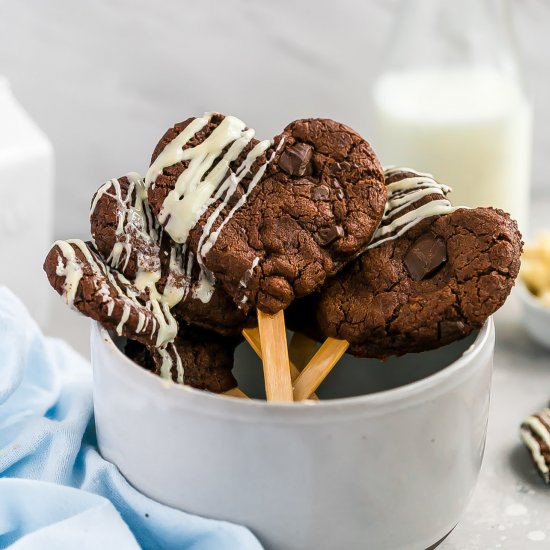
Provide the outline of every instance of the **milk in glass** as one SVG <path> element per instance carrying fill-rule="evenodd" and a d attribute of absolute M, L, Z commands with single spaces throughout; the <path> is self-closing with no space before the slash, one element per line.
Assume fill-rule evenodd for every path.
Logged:
<path fill-rule="evenodd" d="M 531 146 L 532 120 L 530 106 L 516 82 L 506 78 L 490 68 L 467 68 L 457 68 L 388 73 L 381 77 L 374 88 L 374 102 L 377 121 L 376 149 L 383 163 L 407 166 L 433 173 L 437 179 L 454 187 L 450 198 L 455 205 L 480 206 L 496 206 L 510 213 L 523 226 L 527 220 Z"/>
<path fill-rule="evenodd" d="M 372 97 L 376 123 L 373 144 L 384 165 L 403 166 L 430 173 L 453 189 L 450 198 L 454 205 L 498 207 L 508 212 L 517 220 L 522 231 L 526 231 L 528 223 L 532 128 L 531 106 L 524 89 L 521 67 L 513 38 L 510 9 L 507 0 L 406 0 L 399 4 L 380 72 L 375 80 Z"/>

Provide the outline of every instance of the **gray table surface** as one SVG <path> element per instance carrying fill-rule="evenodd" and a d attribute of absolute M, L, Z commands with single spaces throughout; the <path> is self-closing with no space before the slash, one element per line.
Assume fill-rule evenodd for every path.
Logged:
<path fill-rule="evenodd" d="M 526 451 L 518 438 L 518 426 L 524 417 L 547 405 L 550 399 L 550 352 L 531 341 L 521 326 L 521 306 L 513 292 L 506 304 L 496 315 L 496 344 L 491 402 L 486 451 L 478 484 L 461 522 L 441 546 L 441 550 L 481 550 L 504 549 L 520 550 L 533 548 L 550 549 L 550 490 L 537 475 Z M 69 310 L 57 299 L 54 304 L 50 324 L 46 329 L 46 333 L 66 339 L 84 356 L 89 357 L 89 321 Z M 550 196 L 542 196 L 532 203 L 531 234 L 544 227 L 550 229 Z"/>

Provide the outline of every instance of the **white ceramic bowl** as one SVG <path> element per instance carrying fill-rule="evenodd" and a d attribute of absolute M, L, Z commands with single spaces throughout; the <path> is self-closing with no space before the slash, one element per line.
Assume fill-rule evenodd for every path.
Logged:
<path fill-rule="evenodd" d="M 343 396 L 375 391 L 371 394 L 323 400 L 317 403 L 276 404 L 220 396 L 169 383 L 136 366 L 121 353 L 106 331 L 94 323 L 91 338 L 95 416 L 99 447 L 104 457 L 116 464 L 132 485 L 156 500 L 185 511 L 247 525 L 268 549 L 425 549 L 440 540 L 457 524 L 474 488 L 480 468 L 485 443 L 494 345 L 494 328 L 491 318 L 477 335 L 437 350 L 382 362 L 343 358 L 317 393 Z M 253 396 L 261 385 L 261 367 L 245 344 L 237 350 L 236 371 L 241 387 Z"/>
<path fill-rule="evenodd" d="M 522 321 L 525 328 L 531 337 L 540 344 L 550 349 L 550 307 L 544 305 L 529 291 L 521 280 L 518 280 L 517 286 L 518 290 L 517 293 L 521 299 L 523 311 L 522 314 Z"/>

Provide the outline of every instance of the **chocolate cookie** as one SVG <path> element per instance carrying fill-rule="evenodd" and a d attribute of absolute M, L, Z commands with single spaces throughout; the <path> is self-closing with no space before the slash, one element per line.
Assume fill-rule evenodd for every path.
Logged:
<path fill-rule="evenodd" d="M 162 347 L 173 341 L 178 331 L 177 323 L 170 311 L 168 304 L 150 287 L 139 288 L 125 277 L 105 264 L 92 243 L 86 243 L 80 240 L 56 241 L 46 258 L 44 269 L 53 288 L 66 300 L 67 304 L 89 317 L 101 323 L 105 328 L 138 341 L 149 347 L 153 346 Z"/>
<path fill-rule="evenodd" d="M 435 348 L 465 336 L 477 328 L 504 303 L 518 274 L 522 244 L 517 225 L 506 213 L 490 208 L 453 208 L 445 197 L 449 189 L 437 183 L 429 176 L 406 170 L 388 171 L 388 203 L 383 220 L 366 252 L 328 283 L 322 292 L 317 311 L 317 320 L 325 336 L 332 336 L 350 341 L 350 352 L 359 356 L 382 358 Z"/>
<path fill-rule="evenodd" d="M 162 229 L 151 211 L 143 181 L 136 173 L 121 178 L 110 180 L 101 187 L 94 196 L 90 210 L 91 231 L 94 244 L 107 264 L 133 282 L 141 279 L 150 278 L 159 292 L 170 296 L 169 304 L 175 317 L 179 320 L 228 335 L 238 335 L 247 322 L 247 315 L 237 307 L 220 285 L 216 288 L 209 302 L 205 303 L 195 296 L 200 271 L 197 265 L 193 265 L 190 254 L 183 245 L 176 244 Z"/>
<path fill-rule="evenodd" d="M 219 283 L 245 313 L 256 307 L 270 314 L 287 307 L 295 297 L 305 296 L 319 288 L 349 260 L 366 246 L 381 218 L 385 202 L 385 190 L 382 170 L 369 144 L 348 127 L 330 120 L 310 119 L 292 122 L 276 139 L 259 142 L 253 138 L 254 132 L 237 119 L 208 113 L 202 117 L 187 120 L 168 131 L 156 147 L 146 179 L 151 207 L 166 231 L 175 242 L 185 245 L 200 269 L 199 284 L 194 294 L 207 303 Z"/>
<path fill-rule="evenodd" d="M 550 481 L 550 409 L 546 408 L 527 418 L 522 422 L 520 429 L 520 436 L 530 453 L 534 464 L 542 478 L 548 484 Z"/>
<path fill-rule="evenodd" d="M 161 351 L 157 348 L 148 348 L 136 341 L 128 340 L 124 350 L 127 356 L 139 365 L 164 378 L 170 378 L 175 382 L 217 393 L 221 393 L 238 386 L 231 372 L 233 365 L 234 349 L 240 340 L 233 338 L 224 338 L 212 332 L 189 327 L 179 331 L 178 335 L 173 343 L 168 345 L 165 351 Z M 168 361 L 166 355 L 170 356 Z"/>

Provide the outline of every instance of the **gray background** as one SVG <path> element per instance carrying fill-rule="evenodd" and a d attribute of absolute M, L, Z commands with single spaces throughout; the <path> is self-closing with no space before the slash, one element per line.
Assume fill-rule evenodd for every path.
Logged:
<path fill-rule="evenodd" d="M 209 109 L 236 115 L 255 127 L 261 137 L 271 137 L 293 118 L 308 116 L 328 116 L 349 124 L 371 139 L 370 86 L 383 57 L 389 29 L 397 7 L 396 0 L 277 0 L 204 0 L 200 1 L 100 0 L 0 0 L 0 74 L 8 75 L 17 97 L 54 142 L 57 158 L 57 199 L 56 238 L 86 237 L 88 205 L 92 193 L 106 180 L 134 170 L 143 174 L 156 141 L 172 123 Z M 536 109 L 533 183 L 535 192 L 549 192 L 545 164 L 550 144 L 549 132 L 550 60 L 548 41 L 550 26 L 550 3 L 546 0 L 511 0 L 516 28 Z"/>

